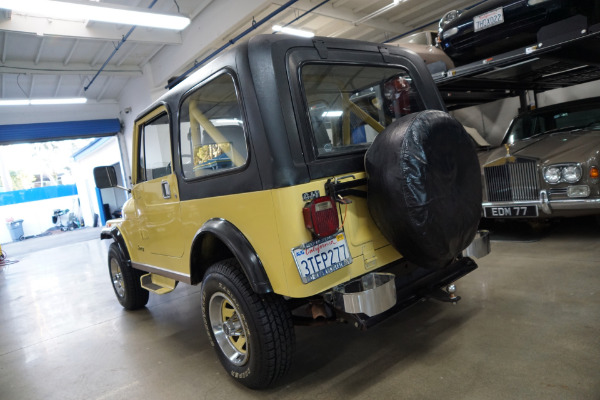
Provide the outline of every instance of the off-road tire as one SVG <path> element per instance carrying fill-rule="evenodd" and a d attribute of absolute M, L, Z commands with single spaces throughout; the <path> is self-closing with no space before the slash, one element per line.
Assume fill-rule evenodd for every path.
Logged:
<path fill-rule="evenodd" d="M 212 344 L 223 366 L 229 375 L 242 384 L 253 389 L 261 389 L 271 386 L 288 371 L 291 364 L 295 343 L 295 334 L 290 311 L 284 299 L 272 293 L 259 295 L 253 291 L 237 260 L 229 259 L 213 264 L 205 274 L 202 286 L 202 310 L 204 323 Z"/>
<path fill-rule="evenodd" d="M 134 310 L 142 308 L 147 304 L 149 297 L 149 292 L 141 287 L 141 283 L 140 278 L 144 272 L 132 268 L 125 260 L 117 244 L 113 243 L 109 246 L 108 269 L 115 294 L 120 304 L 127 310 Z"/>

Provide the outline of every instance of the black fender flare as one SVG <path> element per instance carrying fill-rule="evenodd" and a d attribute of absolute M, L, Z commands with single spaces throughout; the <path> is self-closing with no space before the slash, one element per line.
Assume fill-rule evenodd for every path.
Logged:
<path fill-rule="evenodd" d="M 273 290 L 261 260 L 248 240 L 240 230 L 230 222 L 224 219 L 218 218 L 214 218 L 206 222 L 197 232 L 192 243 L 192 249 L 196 249 L 201 249 L 204 240 L 211 235 L 219 239 L 227 248 L 232 255 L 237 259 L 253 290 L 259 294 L 264 294 L 273 292 Z M 201 265 L 203 272 L 211 265 Z M 194 250 L 193 251 L 191 257 L 194 257 Z"/>
<path fill-rule="evenodd" d="M 100 234 L 101 239 L 112 239 L 117 245 L 127 265 L 131 266 L 131 260 L 124 237 L 117 226 L 114 226 L 109 229 L 103 229 Z"/>

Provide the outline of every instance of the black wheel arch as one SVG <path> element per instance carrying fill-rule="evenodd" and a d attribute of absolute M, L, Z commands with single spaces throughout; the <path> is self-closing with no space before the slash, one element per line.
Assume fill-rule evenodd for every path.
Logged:
<path fill-rule="evenodd" d="M 101 239 L 113 239 L 114 243 L 118 246 L 119 250 L 120 251 L 124 261 L 126 262 L 128 266 L 131 266 L 131 260 L 125 240 L 122 234 L 117 226 L 113 226 L 110 230 L 102 230 L 101 235 Z"/>
<path fill-rule="evenodd" d="M 192 243 L 190 259 L 192 284 L 200 283 L 209 267 L 219 261 L 233 257 L 237 259 L 244 273 L 254 292 L 260 294 L 271 293 L 273 290 L 261 260 L 248 240 L 236 226 L 227 220 L 219 218 L 215 218 L 206 222 L 197 232 Z"/>

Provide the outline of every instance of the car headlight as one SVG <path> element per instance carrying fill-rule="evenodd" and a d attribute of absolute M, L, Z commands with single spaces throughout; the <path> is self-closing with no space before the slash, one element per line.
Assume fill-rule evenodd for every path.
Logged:
<path fill-rule="evenodd" d="M 452 10 L 445 14 L 442 18 L 439 23 L 439 29 L 443 29 L 445 25 L 446 25 L 458 17 L 461 13 L 461 11 L 457 10 Z"/>
<path fill-rule="evenodd" d="M 568 182 L 569 183 L 574 183 L 578 182 L 581 178 L 582 173 L 581 168 L 580 166 L 576 165 L 572 165 L 570 166 L 564 167 L 562 174 L 564 181 Z"/>
<path fill-rule="evenodd" d="M 574 164 L 566 164 L 554 165 L 546 167 L 543 172 L 544 178 L 547 183 L 552 184 L 556 184 L 561 182 L 572 183 L 576 183 L 581 179 L 582 175 L 582 169 L 580 165 L 572 163 Z"/>
<path fill-rule="evenodd" d="M 555 184 L 559 182 L 561 177 L 560 170 L 558 167 L 550 167 L 545 169 L 544 174 L 544 178 L 547 182 L 551 184 Z"/>

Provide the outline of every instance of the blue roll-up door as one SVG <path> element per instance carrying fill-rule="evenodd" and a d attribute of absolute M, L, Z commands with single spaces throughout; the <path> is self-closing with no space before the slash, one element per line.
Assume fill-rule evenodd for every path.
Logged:
<path fill-rule="evenodd" d="M 99 120 L 73 121 L 64 122 L 0 125 L 0 144 L 36 142 L 91 137 L 111 136 L 121 131 L 120 121 L 117 119 L 101 119 Z"/>

